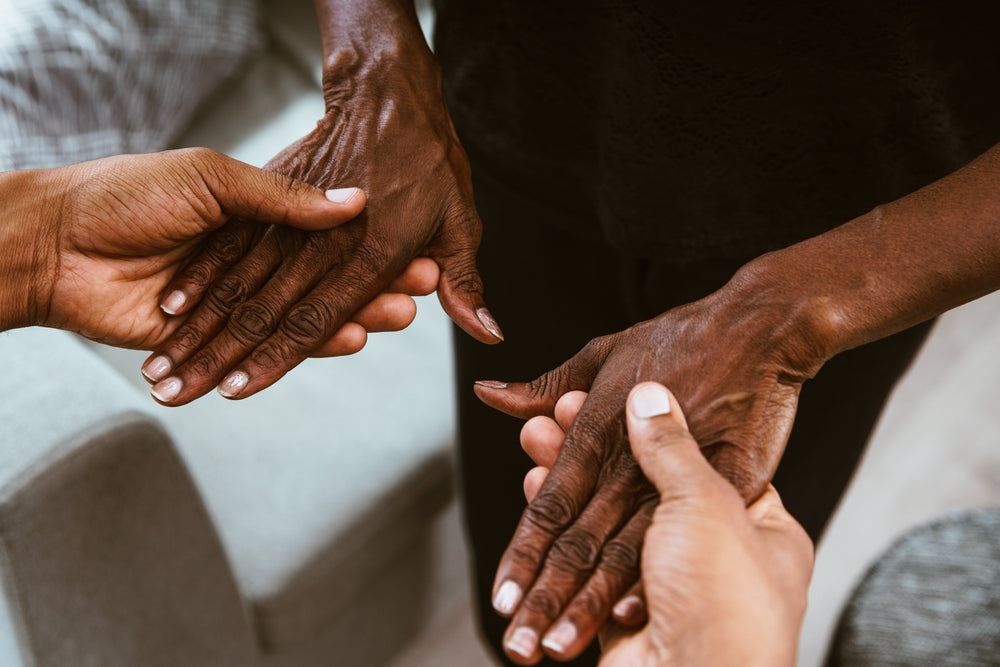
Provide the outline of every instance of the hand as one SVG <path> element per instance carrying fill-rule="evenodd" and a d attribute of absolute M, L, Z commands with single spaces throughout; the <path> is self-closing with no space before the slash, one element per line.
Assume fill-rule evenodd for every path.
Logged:
<path fill-rule="evenodd" d="M 163 404 L 183 405 L 217 386 L 225 397 L 241 399 L 265 388 L 318 349 L 340 327 L 399 276 L 414 257 L 428 256 L 442 268 L 438 295 L 445 310 L 466 331 L 485 343 L 502 341 L 500 330 L 486 309 L 474 260 L 480 237 L 480 223 L 473 204 L 469 167 L 445 107 L 437 65 L 422 39 L 397 42 L 391 53 L 362 53 L 354 48 L 334 54 L 325 71 L 326 114 L 314 131 L 276 157 L 267 168 L 325 187 L 348 182 L 364 187 L 370 198 L 367 210 L 352 224 L 330 232 L 308 233 L 273 227 L 254 245 L 252 232 L 241 227 L 224 231 L 174 280 L 169 293 L 183 295 L 183 312 L 205 296 L 200 306 L 170 340 L 160 346 L 146 366 L 147 376 L 159 381 L 153 392 Z M 156 373 L 149 372 L 153 358 L 160 364 Z"/>
<path fill-rule="evenodd" d="M 784 509 L 773 486 L 746 510 L 739 495 L 707 463 L 689 432 L 677 401 L 660 384 L 644 382 L 630 393 L 627 411 L 628 432 L 633 452 L 647 477 L 655 484 L 662 498 L 645 537 L 641 566 L 650 619 L 641 631 L 628 630 L 612 623 L 600 633 L 605 652 L 601 665 L 793 665 L 813 562 L 813 549 L 806 533 Z M 543 416 L 529 421 L 522 431 L 522 445 L 537 462 L 554 462 L 564 438 L 562 425 L 573 422 L 585 396 L 579 391 L 562 397 L 556 407 L 557 423 Z M 548 473 L 545 466 L 533 469 L 525 478 L 525 494 L 530 502 Z M 575 627 L 557 625 L 544 641 L 558 648 L 571 642 Z M 565 638 L 560 636 L 560 627 L 567 627 Z"/>
<path fill-rule="evenodd" d="M 27 247 L 37 258 L 30 291 L 18 284 L 19 292 L 33 294 L 30 312 L 18 325 L 42 325 L 73 330 L 96 341 L 121 346 L 149 348 L 163 341 L 180 321 L 169 318 L 156 306 L 164 288 L 207 231 L 217 229 L 233 215 L 244 215 L 278 224 L 296 225 L 305 229 L 326 229 L 350 220 L 365 207 L 364 192 L 353 188 L 332 195 L 346 201 L 332 201 L 320 190 L 289 178 L 268 173 L 204 148 L 145 155 L 120 156 L 57 169 L 5 173 L 3 183 L 10 194 L 3 198 L 7 216 L 31 230 L 35 240 Z"/>
<path fill-rule="evenodd" d="M 475 392 L 488 404 L 520 418 L 552 414 L 557 398 L 573 389 L 590 391 L 543 486 L 529 505 L 499 566 L 494 591 L 497 612 L 513 616 L 510 632 L 523 627 L 542 638 L 556 619 L 570 613 L 579 637 L 560 654 L 546 646 L 546 652 L 563 660 L 578 655 L 612 612 L 614 604 L 636 582 L 642 537 L 656 506 L 656 490 L 646 480 L 632 456 L 625 433 L 625 399 L 635 383 L 650 379 L 670 383 L 687 410 L 691 428 L 712 464 L 732 482 L 746 501 L 759 497 L 773 473 L 790 430 L 801 381 L 815 373 L 825 356 L 810 325 L 789 315 L 797 313 L 790 294 L 758 289 L 752 271 L 744 270 L 720 292 L 613 335 L 595 339 L 568 362 L 528 384 L 478 383 Z"/>

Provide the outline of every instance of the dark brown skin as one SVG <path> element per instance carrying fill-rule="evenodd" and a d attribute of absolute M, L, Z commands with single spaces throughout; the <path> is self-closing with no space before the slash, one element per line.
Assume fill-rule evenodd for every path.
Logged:
<path fill-rule="evenodd" d="M 494 593 L 508 580 L 527 592 L 513 616 L 507 636 L 524 626 L 541 638 L 562 613 L 576 625 L 579 638 L 563 653 L 546 652 L 561 659 L 579 654 L 608 617 L 612 606 L 636 578 L 642 526 L 647 526 L 657 496 L 635 466 L 624 431 L 625 398 L 637 382 L 653 380 L 671 385 L 706 456 L 749 503 L 763 492 L 781 456 L 792 423 L 799 387 L 836 353 L 894 333 L 1000 287 L 1000 147 L 996 147 L 961 170 L 905 198 L 883 206 L 828 233 L 761 257 L 747 265 L 719 292 L 613 335 L 596 339 L 565 364 L 530 383 L 483 382 L 476 386 L 477 395 L 491 406 L 518 417 L 551 416 L 558 397 L 573 389 L 590 391 L 545 482 L 526 511 L 499 566 Z M 510 658 L 528 665 L 540 658 L 540 650 L 528 661 L 509 651 Z"/>
<path fill-rule="evenodd" d="M 324 86 L 326 113 L 313 132 L 278 155 L 266 167 L 325 188 L 351 182 L 368 193 L 368 209 L 351 224 L 330 232 L 308 233 L 273 227 L 244 256 L 243 251 L 254 243 L 253 229 L 228 229 L 184 271 L 166 293 L 181 288 L 192 302 L 206 298 L 184 327 L 153 354 L 170 359 L 172 378 L 180 378 L 182 389 L 164 404 L 181 405 L 201 396 L 232 376 L 240 382 L 223 382 L 220 391 L 229 398 L 244 398 L 272 384 L 317 349 L 419 256 L 431 257 L 442 268 L 438 293 L 445 311 L 469 334 L 486 343 L 498 343 L 503 337 L 484 305 L 482 285 L 474 263 L 482 228 L 473 204 L 470 170 L 445 106 L 438 67 L 423 38 L 412 5 L 392 0 L 318 3 L 325 53 Z M 228 270 L 222 281 L 211 282 Z"/>

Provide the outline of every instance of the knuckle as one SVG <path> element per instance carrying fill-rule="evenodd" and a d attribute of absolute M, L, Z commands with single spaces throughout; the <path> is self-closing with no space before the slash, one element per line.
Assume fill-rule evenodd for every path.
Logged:
<path fill-rule="evenodd" d="M 587 590 L 583 590 L 576 596 L 571 604 L 571 614 L 575 617 L 583 619 L 595 619 L 602 620 L 607 616 L 610 605 L 610 601 L 603 596 L 593 591 Z"/>
<path fill-rule="evenodd" d="M 537 587 L 531 591 L 522 604 L 528 611 L 541 616 L 551 621 L 558 617 L 561 611 L 562 605 L 560 599 L 554 594 L 546 588 Z"/>
<path fill-rule="evenodd" d="M 206 304 L 219 314 L 226 314 L 231 312 L 247 300 L 250 294 L 250 286 L 242 279 L 234 275 L 227 275 L 216 282 L 206 297 Z"/>
<path fill-rule="evenodd" d="M 205 249 L 205 256 L 211 262 L 218 265 L 229 265 L 234 263 L 244 255 L 246 250 L 246 235 L 240 231 L 224 226 L 212 235 Z"/>
<path fill-rule="evenodd" d="M 295 306 L 286 316 L 281 325 L 281 331 L 295 344 L 304 346 L 311 345 L 324 341 L 328 338 L 333 327 L 333 315 L 326 305 L 315 301 L 305 301 Z"/>
<path fill-rule="evenodd" d="M 218 371 L 219 365 L 219 360 L 215 354 L 207 350 L 203 350 L 193 359 L 188 364 L 188 369 L 193 376 L 203 378 L 212 376 Z"/>
<path fill-rule="evenodd" d="M 525 512 L 525 518 L 544 532 L 554 536 L 560 534 L 568 528 L 578 513 L 576 505 L 569 496 L 556 489 L 541 491 Z"/>
<path fill-rule="evenodd" d="M 207 250 L 185 267 L 179 277 L 180 281 L 195 288 L 195 291 L 200 291 L 208 287 L 212 282 L 214 275 L 212 268 L 213 262 Z"/>
<path fill-rule="evenodd" d="M 185 324 L 175 331 L 172 338 L 171 347 L 182 355 L 189 353 L 202 345 L 204 337 L 200 331 L 190 324 Z"/>
<path fill-rule="evenodd" d="M 251 301 L 243 304 L 234 311 L 229 322 L 230 333 L 241 343 L 248 344 L 258 343 L 268 337 L 275 327 L 277 317 L 273 310 L 260 301 Z"/>
<path fill-rule="evenodd" d="M 254 351 L 250 359 L 251 363 L 256 366 L 273 371 L 280 371 L 295 364 L 292 363 L 296 356 L 289 348 L 288 345 L 273 337 L 267 344 L 263 345 Z M 298 358 L 301 360 L 301 354 Z"/>
<path fill-rule="evenodd" d="M 578 528 L 567 532 L 557 539 L 553 545 L 548 557 L 548 562 L 558 569 L 570 572 L 590 572 L 594 570 L 601 555 L 602 545 L 602 540 L 591 532 Z"/>
<path fill-rule="evenodd" d="M 529 572 L 537 572 L 542 562 L 542 553 L 532 544 L 515 543 L 510 546 L 507 556 L 516 568 Z"/>
<path fill-rule="evenodd" d="M 639 571 L 641 544 L 632 543 L 623 539 L 616 538 L 605 545 L 602 552 L 599 567 L 610 574 L 625 579 L 638 577 Z"/>

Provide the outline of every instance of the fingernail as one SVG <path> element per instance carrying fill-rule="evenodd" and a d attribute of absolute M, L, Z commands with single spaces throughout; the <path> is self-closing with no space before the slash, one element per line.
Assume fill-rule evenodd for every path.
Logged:
<path fill-rule="evenodd" d="M 660 385 L 653 383 L 642 385 L 633 395 L 631 402 L 631 409 L 634 415 L 642 419 L 646 419 L 667 414 L 671 411 L 669 395 L 666 389 Z"/>
<path fill-rule="evenodd" d="M 170 315 L 175 315 L 184 304 L 187 298 L 183 291 L 175 290 L 169 294 L 159 307 L 166 313 Z"/>
<path fill-rule="evenodd" d="M 577 639 L 577 632 L 575 627 L 571 622 L 564 620 L 559 623 L 554 630 L 548 633 L 542 642 L 543 646 L 558 653 L 565 653 L 569 646 Z"/>
<path fill-rule="evenodd" d="M 476 313 L 479 320 L 488 331 L 501 341 L 503 341 L 504 337 L 497 323 L 487 308 L 483 307 L 477 310 Z"/>
<path fill-rule="evenodd" d="M 169 359 L 163 355 L 159 355 L 146 362 L 142 369 L 143 375 L 151 381 L 156 382 L 160 380 L 168 374 L 171 368 L 171 363 Z"/>
<path fill-rule="evenodd" d="M 503 583 L 499 589 L 494 599 L 493 604 L 496 611 L 505 615 L 509 615 L 513 613 L 520 601 L 522 594 L 521 588 L 516 582 L 508 580 Z"/>
<path fill-rule="evenodd" d="M 629 595 L 621 600 L 614 606 L 613 611 L 614 616 L 621 619 L 628 619 L 635 615 L 641 607 L 643 603 L 641 599 L 635 595 Z"/>
<path fill-rule="evenodd" d="M 483 380 L 479 381 L 476 381 L 475 384 L 484 387 L 494 389 L 506 389 L 509 385 L 507 383 L 499 381 L 487 380 Z"/>
<path fill-rule="evenodd" d="M 529 628 L 525 627 L 519 627 L 513 634 L 506 644 L 507 648 L 517 654 L 525 658 L 530 658 L 534 653 L 537 646 L 537 634 Z"/>
<path fill-rule="evenodd" d="M 151 394 L 157 399 L 162 402 L 170 402 L 178 395 L 182 387 L 182 381 L 176 377 L 170 377 L 155 384 L 151 389 Z"/>
<path fill-rule="evenodd" d="M 222 383 L 218 386 L 217 391 L 223 396 L 227 398 L 232 398 L 238 395 L 248 383 L 249 378 L 246 372 L 240 371 L 235 371 L 225 378 Z"/>
<path fill-rule="evenodd" d="M 328 200 L 340 204 L 347 204 L 354 199 L 360 191 L 358 188 L 352 188 L 347 188 L 331 189 L 326 191 L 325 194 Z"/>

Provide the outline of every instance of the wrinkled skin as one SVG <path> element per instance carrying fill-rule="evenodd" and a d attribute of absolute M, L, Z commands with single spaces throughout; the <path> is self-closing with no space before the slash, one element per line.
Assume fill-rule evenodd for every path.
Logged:
<path fill-rule="evenodd" d="M 249 166 L 207 149 L 189 149 L 149 155 L 118 156 L 57 169 L 5 173 L 4 178 L 4 218 L 30 230 L 36 241 L 19 245 L 34 254 L 36 269 L 19 288 L 21 293 L 33 295 L 23 321 L 4 323 L 17 326 L 41 325 L 72 330 L 96 341 L 118 346 L 150 349 L 172 333 L 181 320 L 167 317 L 156 304 L 164 288 L 205 235 L 240 214 L 280 224 L 296 224 L 307 229 L 326 229 L 348 221 L 362 210 L 365 198 L 360 190 L 348 204 L 335 204 L 313 186 Z M 18 263 L 14 256 L 6 257 L 11 266 Z"/>
<path fill-rule="evenodd" d="M 428 256 L 442 268 L 438 292 L 443 308 L 460 326 L 483 342 L 496 343 L 503 338 L 485 307 L 475 259 L 482 228 L 474 208 L 469 167 L 444 105 L 438 68 L 421 37 L 421 45 L 404 56 L 366 58 L 346 51 L 327 70 L 324 85 L 327 112 L 311 133 L 275 157 L 266 167 L 325 188 L 352 183 L 368 192 L 368 207 L 358 219 L 339 229 L 311 234 L 273 226 L 259 240 L 243 225 L 219 233 L 167 291 L 182 289 L 193 303 L 205 297 L 188 322 L 154 354 L 170 359 L 172 377 L 181 379 L 182 389 L 166 404 L 179 406 L 206 393 L 228 377 L 219 389 L 226 397 L 241 398 L 267 387 L 316 350 L 339 328 L 398 276 L 415 257 Z"/>
<path fill-rule="evenodd" d="M 638 581 L 642 538 L 657 505 L 657 494 L 632 456 L 625 430 L 625 400 L 633 386 L 648 379 L 671 385 L 684 408 L 693 433 L 711 463 L 733 484 L 746 502 L 759 497 L 775 470 L 791 428 L 801 382 L 815 373 L 825 356 L 818 342 L 803 334 L 810 328 L 787 320 L 791 309 L 780 292 L 756 286 L 752 270 L 744 270 L 721 291 L 615 334 L 595 339 L 565 364 L 529 383 L 481 382 L 475 387 L 479 397 L 491 406 L 518 417 L 551 416 L 559 396 L 576 389 L 590 392 L 568 432 L 561 454 L 525 512 L 498 567 L 494 595 L 508 582 L 507 605 L 494 605 L 512 617 L 507 637 L 521 627 L 542 638 L 556 619 L 565 614 L 573 620 L 581 638 L 556 658 L 577 656 L 611 614 L 613 605 Z M 513 659 L 529 664 L 542 657 L 540 650 L 529 659 L 509 653 Z"/>
<path fill-rule="evenodd" d="M 648 383 L 636 387 L 629 396 L 627 418 L 630 445 L 646 477 L 655 485 L 660 496 L 651 527 L 646 532 L 641 565 L 650 619 L 642 629 L 628 629 L 611 622 L 602 629 L 603 666 L 666 665 L 793 665 L 813 563 L 813 547 L 804 530 L 783 507 L 775 488 L 770 486 L 748 509 L 731 486 L 708 465 L 690 434 L 678 403 L 663 387 Z M 586 397 L 582 392 L 570 392 L 556 403 L 556 421 L 543 417 L 534 418 L 522 428 L 521 443 L 538 466 L 525 477 L 525 494 L 530 503 L 537 493 Z M 548 648 L 556 649 L 586 640 L 575 633 L 573 613 L 567 613 L 544 640 Z M 651 390 L 671 408 L 662 415 L 650 396 Z"/>

